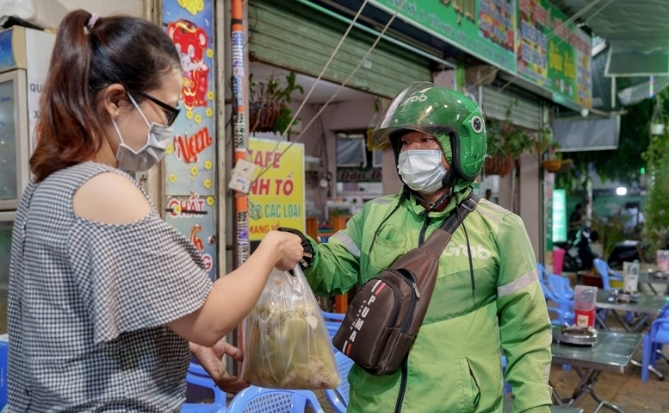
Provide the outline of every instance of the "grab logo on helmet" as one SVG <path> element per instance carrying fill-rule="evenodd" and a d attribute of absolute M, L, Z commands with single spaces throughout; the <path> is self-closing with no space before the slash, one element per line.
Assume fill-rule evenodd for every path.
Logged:
<path fill-rule="evenodd" d="M 456 245 L 451 241 L 447 246 L 442 253 L 442 255 L 447 256 L 458 256 L 462 255 L 468 258 L 469 253 L 467 245 Z M 470 249 L 471 247 L 472 258 L 478 258 L 482 260 L 488 260 L 492 255 L 490 251 L 480 245 L 472 246 L 471 244 Z"/>
<path fill-rule="evenodd" d="M 430 89 L 432 88 L 426 88 L 424 89 L 419 91 L 408 98 L 401 104 L 404 105 L 411 103 L 418 102 L 423 102 L 427 100 L 428 98 L 424 93 Z"/>

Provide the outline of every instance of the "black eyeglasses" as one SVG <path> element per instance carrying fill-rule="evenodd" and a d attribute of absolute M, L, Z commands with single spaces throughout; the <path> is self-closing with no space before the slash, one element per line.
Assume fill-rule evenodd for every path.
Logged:
<path fill-rule="evenodd" d="M 180 113 L 180 109 L 164 103 L 157 99 L 152 97 L 145 93 L 139 92 L 142 96 L 156 104 L 166 111 L 165 114 L 166 114 L 167 124 L 166 126 L 171 126 L 174 122 Z"/>

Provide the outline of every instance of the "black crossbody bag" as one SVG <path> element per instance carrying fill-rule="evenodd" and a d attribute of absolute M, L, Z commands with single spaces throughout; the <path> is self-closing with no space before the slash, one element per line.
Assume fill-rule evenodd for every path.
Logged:
<path fill-rule="evenodd" d="M 454 211 L 436 231 L 419 247 L 411 250 L 400 257 L 387 269 L 365 282 L 355 296 L 341 325 L 333 339 L 334 346 L 371 374 L 381 376 L 395 371 L 409 351 L 416 337 L 427 310 L 436 281 L 439 265 L 439 258 L 454 232 L 469 213 L 475 210 L 479 197 L 473 195 L 458 205 L 460 213 Z"/>

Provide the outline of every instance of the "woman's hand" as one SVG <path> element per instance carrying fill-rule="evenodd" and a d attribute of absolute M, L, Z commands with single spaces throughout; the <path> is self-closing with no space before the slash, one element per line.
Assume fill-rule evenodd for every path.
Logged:
<path fill-rule="evenodd" d="M 263 239 L 259 248 L 263 246 L 263 244 L 277 254 L 277 260 L 275 266 L 278 270 L 285 271 L 292 270 L 303 257 L 304 251 L 300 237 L 289 232 L 273 231 L 269 231 Z"/>
<path fill-rule="evenodd" d="M 225 364 L 222 360 L 223 356 L 227 354 L 239 362 L 243 362 L 243 352 L 239 349 L 226 342 L 225 339 L 221 339 L 213 346 L 209 348 L 191 342 L 190 347 L 191 353 L 197 358 L 199 362 L 220 389 L 228 393 L 236 393 L 251 385 L 247 382 L 234 376 L 229 376 L 226 370 Z"/>

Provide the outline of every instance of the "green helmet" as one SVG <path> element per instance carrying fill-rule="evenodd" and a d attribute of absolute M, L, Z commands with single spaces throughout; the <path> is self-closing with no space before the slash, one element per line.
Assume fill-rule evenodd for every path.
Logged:
<path fill-rule="evenodd" d="M 374 131 L 372 137 L 375 145 L 391 144 L 397 161 L 400 149 L 399 139 L 406 131 L 420 131 L 434 136 L 440 144 L 447 158 L 452 153 L 449 171 L 444 179 L 444 186 L 451 186 L 457 191 L 471 185 L 481 171 L 486 153 L 486 132 L 482 114 L 477 104 L 465 95 L 450 89 L 436 86 L 429 82 L 414 82 L 409 85 L 393 99 L 380 122 Z"/>

